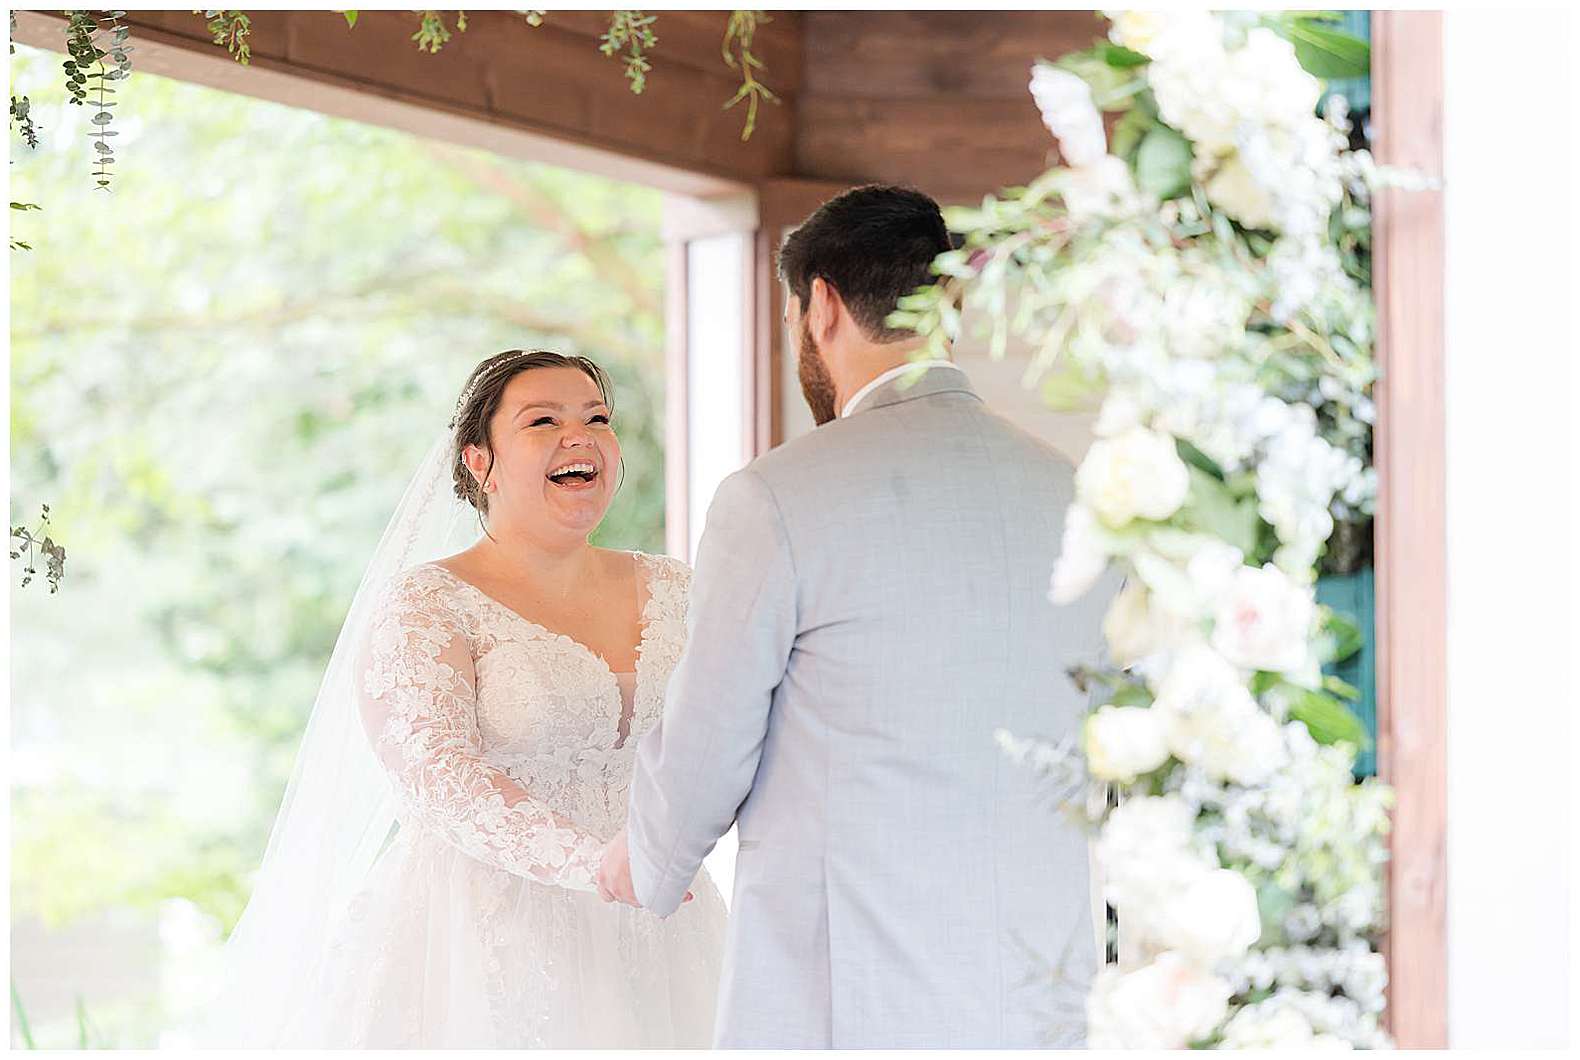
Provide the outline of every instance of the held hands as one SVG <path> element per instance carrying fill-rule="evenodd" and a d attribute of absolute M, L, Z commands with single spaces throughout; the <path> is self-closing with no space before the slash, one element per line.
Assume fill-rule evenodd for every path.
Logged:
<path fill-rule="evenodd" d="M 605 850 L 596 880 L 599 895 L 606 903 L 617 901 L 637 908 L 641 907 L 636 897 L 631 876 L 627 832 L 623 827 Z M 693 901 L 694 894 L 687 892 L 684 902 Z"/>

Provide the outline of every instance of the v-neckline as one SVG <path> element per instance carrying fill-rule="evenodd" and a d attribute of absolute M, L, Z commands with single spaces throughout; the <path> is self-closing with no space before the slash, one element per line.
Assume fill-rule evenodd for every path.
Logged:
<path fill-rule="evenodd" d="M 436 562 L 428 564 L 518 622 L 555 640 L 566 642 L 580 650 L 584 656 L 595 662 L 608 678 L 618 699 L 619 695 L 618 673 L 635 674 L 640 688 L 645 651 L 654 622 L 652 611 L 658 595 L 652 591 L 655 572 L 648 555 L 639 551 L 631 551 L 642 587 L 647 592 L 647 598 L 638 617 L 640 627 L 633 666 L 633 670 L 616 672 L 602 655 L 583 642 L 565 633 L 551 629 L 528 618 L 468 580 Z"/>

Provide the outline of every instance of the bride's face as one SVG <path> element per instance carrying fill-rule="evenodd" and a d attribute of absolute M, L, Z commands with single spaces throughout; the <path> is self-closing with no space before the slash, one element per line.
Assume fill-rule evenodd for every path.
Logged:
<path fill-rule="evenodd" d="M 593 380 L 576 368 L 537 368 L 518 373 L 506 386 L 488 429 L 495 461 L 487 482 L 494 488 L 488 493 L 490 522 L 498 526 L 508 521 L 556 534 L 570 533 L 584 538 L 602 521 L 618 484 L 620 445 L 610 421 L 611 413 Z M 466 461 L 478 477 L 488 472 L 488 452 L 469 446 Z"/>

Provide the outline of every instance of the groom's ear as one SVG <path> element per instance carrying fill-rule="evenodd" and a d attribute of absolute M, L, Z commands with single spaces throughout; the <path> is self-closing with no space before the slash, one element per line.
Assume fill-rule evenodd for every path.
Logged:
<path fill-rule="evenodd" d="M 820 343 L 826 343 L 837 329 L 841 314 L 845 313 L 845 307 L 837 290 L 820 276 L 812 280 L 809 291 L 809 304 L 805 309 L 809 330 Z"/>

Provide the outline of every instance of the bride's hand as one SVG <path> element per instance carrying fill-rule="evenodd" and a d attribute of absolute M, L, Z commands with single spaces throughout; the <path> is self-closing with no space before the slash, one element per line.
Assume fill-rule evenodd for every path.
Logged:
<path fill-rule="evenodd" d="M 627 833 L 623 828 L 605 849 L 596 878 L 597 893 L 606 903 L 617 901 L 640 909 L 631 877 Z M 682 904 L 694 901 L 695 894 L 688 890 Z"/>
<path fill-rule="evenodd" d="M 597 891 L 605 902 L 618 901 L 635 907 L 639 906 L 631 879 L 626 830 L 622 828 L 605 850 L 596 878 Z"/>

